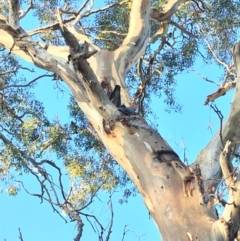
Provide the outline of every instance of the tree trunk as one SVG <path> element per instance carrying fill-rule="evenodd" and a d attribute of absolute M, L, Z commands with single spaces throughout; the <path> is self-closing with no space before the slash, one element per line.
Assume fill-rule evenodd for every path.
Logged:
<path fill-rule="evenodd" d="M 48 70 L 57 74 L 66 82 L 80 107 L 96 131 L 106 148 L 127 173 L 139 190 L 150 213 L 160 230 L 163 240 L 169 240 L 184 241 L 188 240 L 221 241 L 233 240 L 237 236 L 239 221 L 239 205 L 238 178 L 226 164 L 230 162 L 229 153 L 231 149 L 227 140 L 235 141 L 240 135 L 240 129 L 233 131 L 232 123 L 239 124 L 239 94 L 235 94 L 235 97 L 227 123 L 223 126 L 223 144 L 218 134 L 217 134 L 199 156 L 195 164 L 190 167 L 186 166 L 163 138 L 138 115 L 125 115 L 111 102 L 101 86 L 102 82 L 107 81 L 113 90 L 115 85 L 121 85 L 121 101 L 128 108 L 131 102 L 126 88 L 125 77 L 128 70 L 144 52 L 150 35 L 150 0 L 133 0 L 129 32 L 122 45 L 114 52 L 103 50 L 94 45 L 73 26 L 69 25 L 63 25 L 59 13 L 59 27 L 69 47 L 63 47 L 49 46 L 47 50 L 33 40 L 19 25 L 18 13 L 10 15 L 12 21 L 6 21 L 2 15 L 0 19 L 0 42 L 13 53 L 33 63 L 40 68 Z M 219 161 L 220 153 L 223 160 L 221 165 L 225 178 L 232 177 L 228 184 L 230 192 L 229 203 L 226 207 L 223 215 L 219 220 L 214 206 L 216 199 L 214 187 L 219 183 L 219 179 L 222 175 Z M 172 6 L 166 7 L 166 12 L 158 16 L 165 20 L 172 15 L 183 1 L 168 1 Z M 84 46 L 85 51 L 80 51 L 79 43 L 83 43 L 83 38 L 89 43 Z M 67 57 L 70 51 L 72 62 L 68 64 Z M 211 178 L 219 178 L 214 181 L 204 181 Z M 12 12 L 17 11 L 18 7 L 12 8 Z M 236 93 L 240 90 L 238 81 Z M 227 143 L 223 153 L 221 148 Z M 209 169 L 209 163 L 214 164 Z M 235 53 L 239 54 L 238 47 Z M 170 12 L 167 16 L 167 8 Z"/>

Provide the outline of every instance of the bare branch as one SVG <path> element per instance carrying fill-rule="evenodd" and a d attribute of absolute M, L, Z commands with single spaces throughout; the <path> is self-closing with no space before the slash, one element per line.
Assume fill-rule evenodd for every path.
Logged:
<path fill-rule="evenodd" d="M 171 20 L 170 24 L 174 25 L 176 27 L 182 31 L 184 33 L 191 37 L 192 37 L 196 38 L 197 36 L 186 30 L 184 27 L 177 23 Z"/>
<path fill-rule="evenodd" d="M 190 71 L 194 71 L 195 72 L 200 76 L 206 81 L 214 84 L 218 86 L 220 86 L 220 84 L 219 84 L 214 81 L 209 79 L 205 76 L 204 77 L 201 73 L 194 69 L 190 69 Z"/>
<path fill-rule="evenodd" d="M 51 206 L 52 207 L 54 212 L 56 212 L 67 224 L 67 221 L 58 210 L 55 206 L 61 207 L 59 206 L 62 206 L 58 203 L 53 202 L 50 195 L 48 190 L 44 183 L 44 181 L 40 181 L 37 175 L 32 172 L 31 172 L 39 181 L 39 182 L 41 185 L 41 189 L 42 193 L 41 194 L 33 193 L 29 192 L 24 185 L 22 181 L 15 180 L 21 184 L 26 193 L 30 195 L 30 196 L 34 196 L 40 198 L 42 204 L 43 200 L 47 201 Z M 44 195 L 45 191 L 46 192 L 49 198 L 46 198 Z M 31 170 L 30 168 L 29 170 Z"/>
<path fill-rule="evenodd" d="M 33 0 L 29 0 L 29 4 L 27 9 L 24 11 L 20 11 L 22 12 L 20 16 L 20 19 L 24 18 L 27 14 L 33 7 Z"/>
<path fill-rule="evenodd" d="M 128 231 L 129 233 L 129 230 L 126 230 L 127 226 L 126 224 L 124 227 L 122 239 L 122 241 L 124 241 L 125 236 Z"/>
<path fill-rule="evenodd" d="M 222 148 L 224 145 L 222 131 L 223 120 L 223 116 L 221 112 L 217 107 L 216 105 L 211 104 L 210 106 L 215 112 L 218 116 L 220 120 L 220 129 L 219 134 L 222 144 Z"/>
<path fill-rule="evenodd" d="M 60 28 L 59 23 L 60 22 L 57 22 L 50 25 L 42 27 L 29 31 L 28 34 L 32 36 L 33 35 L 44 32 L 52 30 L 57 30 Z M 124 0 L 124 1 L 113 3 L 101 8 L 93 10 L 89 13 L 85 13 L 85 15 L 80 16 L 83 17 L 87 17 L 93 14 L 104 11 L 112 7 L 116 6 L 120 6 L 126 3 L 131 0 Z M 75 20 L 76 17 L 74 16 L 72 16 L 63 20 L 63 24 L 66 24 L 74 20 Z M 81 13 L 79 12 L 82 11 L 82 7 L 85 5 L 82 5 L 78 11 L 77 11 L 75 15 L 77 14 L 77 15 Z M 89 0 L 85 2 L 87 3 Z"/>
<path fill-rule="evenodd" d="M 205 43 L 206 42 L 208 48 L 217 62 L 226 68 L 227 72 L 231 73 L 229 72 L 231 72 L 229 66 L 225 63 L 219 59 L 211 47 L 208 41 L 205 39 Z"/>
<path fill-rule="evenodd" d="M 83 6 L 79 9 L 81 9 L 79 12 L 79 13 L 76 18 L 74 22 L 73 21 L 73 25 L 75 25 L 80 21 L 83 16 L 85 16 L 91 12 L 94 2 L 93 0 L 90 0 L 91 2 L 86 11 L 82 13 L 81 14 L 82 9 L 86 6 L 84 5 L 90 1 L 88 0 L 86 0 L 84 4 L 83 2 Z"/>
<path fill-rule="evenodd" d="M 6 75 L 11 73 L 15 73 L 17 71 L 17 67 L 13 67 L 15 68 L 12 70 L 11 70 L 4 72 L 0 73 L 0 77 L 2 75 Z"/>
<path fill-rule="evenodd" d="M 217 91 L 212 94 L 208 95 L 206 100 L 204 104 L 205 105 L 209 104 L 209 102 L 213 102 L 213 101 L 221 96 L 225 95 L 228 91 L 236 86 L 237 82 L 236 79 L 235 81 L 227 82 L 225 82 L 223 86 L 220 87 Z"/>
<path fill-rule="evenodd" d="M 110 236 L 112 232 L 113 221 L 114 219 L 114 215 L 112 203 L 112 196 L 111 194 L 110 199 L 108 203 L 109 208 L 111 213 L 110 224 L 108 230 L 107 235 L 105 239 L 105 241 L 110 241 Z"/>
<path fill-rule="evenodd" d="M 99 221 L 94 215 L 88 214 L 81 212 L 79 212 L 79 213 L 87 218 L 88 217 L 89 219 L 89 217 L 94 219 L 97 224 L 99 225 L 101 232 L 102 233 L 105 231 L 104 227 L 102 225 Z"/>
<path fill-rule="evenodd" d="M 38 163 L 39 162 L 35 162 L 39 165 L 43 165 L 41 164 L 46 163 L 48 164 L 56 169 L 57 169 L 58 173 L 58 176 L 60 188 L 63 199 L 66 201 L 66 195 L 65 195 L 63 186 L 62 181 L 62 173 L 60 168 L 53 162 L 49 160 L 44 160 L 40 162 Z"/>
<path fill-rule="evenodd" d="M 3 87 L 5 88 L 0 88 L 0 90 L 4 90 L 9 88 L 13 88 L 13 87 L 15 88 L 19 88 L 28 87 L 35 82 L 40 79 L 46 77 L 53 77 L 53 74 L 49 75 L 48 74 L 44 74 L 44 75 L 39 76 L 32 80 L 26 84 L 18 85 L 10 85 Z"/>
<path fill-rule="evenodd" d="M 20 228 L 18 228 L 19 232 L 19 237 L 20 241 L 24 241 L 23 236 L 22 238 L 22 234 Z"/>
<path fill-rule="evenodd" d="M 132 0 L 124 0 L 120 2 L 110 3 L 110 4 L 98 9 L 94 10 L 93 10 L 89 13 L 87 13 L 81 17 L 86 17 L 92 14 L 99 13 L 97 12 L 105 11 L 110 8 L 116 6 L 120 6 Z"/>

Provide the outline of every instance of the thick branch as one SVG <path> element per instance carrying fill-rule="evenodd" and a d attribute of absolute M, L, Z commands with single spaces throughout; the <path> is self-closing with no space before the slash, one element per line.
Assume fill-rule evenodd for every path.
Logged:
<path fill-rule="evenodd" d="M 129 28 L 128 33 L 122 44 L 122 46 L 115 51 L 116 61 L 120 61 L 120 72 L 125 74 L 135 63 L 143 54 L 145 50 L 148 39 L 150 35 L 150 8 L 151 0 L 133 0 L 130 16 Z"/>
<path fill-rule="evenodd" d="M 233 175 L 233 170 L 230 159 L 231 151 L 230 149 L 231 143 L 232 142 L 228 141 L 227 142 L 225 145 L 224 149 L 221 153 L 220 158 L 220 165 L 223 173 L 224 179 L 228 187 L 229 186 L 230 186 L 232 181 Z"/>
<path fill-rule="evenodd" d="M 220 182 L 221 176 L 221 172 L 219 162 L 219 158 L 221 151 L 222 145 L 221 140 L 219 136 L 219 131 L 212 139 L 209 143 L 201 152 L 197 158 L 197 163 L 201 164 L 202 171 L 204 178 L 207 182 L 212 182 L 216 184 Z M 238 74 L 236 81 L 236 86 L 234 96 L 232 101 L 229 115 L 222 129 L 223 144 L 225 144 L 227 140 L 239 141 L 240 137 L 240 121 L 239 123 L 240 115 L 240 88 L 239 73 Z M 233 53 L 233 58 L 235 66 L 238 71 L 238 73 L 240 69 L 240 44 L 239 42 L 234 46 Z"/>
<path fill-rule="evenodd" d="M 240 76 L 240 41 L 236 43 L 233 48 L 233 59 L 236 70 L 237 70 L 237 75 L 239 79 Z"/>
<path fill-rule="evenodd" d="M 90 66 L 86 59 L 90 58 L 92 55 L 96 54 L 97 50 L 89 51 L 89 46 L 85 41 L 84 46 L 80 46 L 75 36 L 63 25 L 60 14 L 58 16 L 62 34 L 67 44 L 70 48 L 70 54 L 69 56 L 72 61 L 73 66 L 75 71 L 87 92 L 90 100 L 96 111 L 98 111 L 104 119 L 115 118 L 113 113 L 116 113 L 116 108 L 111 102 L 98 81 L 97 77 Z"/>
<path fill-rule="evenodd" d="M 231 162 L 231 141 L 228 140 L 220 156 L 220 163 L 224 178 L 228 187 L 229 191 L 228 205 L 226 205 L 224 210 L 222 219 L 227 223 L 229 240 L 233 240 L 235 238 L 239 228 L 240 214 L 239 209 L 240 211 L 240 185 L 239 176 L 238 174 L 233 172 L 233 168 Z"/>
<path fill-rule="evenodd" d="M 206 105 L 210 102 L 214 102 L 213 101 L 221 96 L 225 95 L 230 89 L 235 87 L 237 82 L 238 81 L 230 81 L 232 82 L 228 82 L 224 83 L 224 85 L 220 87 L 217 91 L 212 94 L 208 95 L 206 100 L 204 104 L 205 105 Z"/>
<path fill-rule="evenodd" d="M 9 0 L 9 21 L 10 27 L 11 25 L 13 29 L 18 29 L 19 27 L 19 16 L 20 4 L 18 0 Z"/>

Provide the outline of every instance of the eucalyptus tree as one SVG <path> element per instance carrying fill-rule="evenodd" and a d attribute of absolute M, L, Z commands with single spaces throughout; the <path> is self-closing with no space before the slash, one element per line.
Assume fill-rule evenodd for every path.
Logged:
<path fill-rule="evenodd" d="M 237 169 L 232 167 L 231 162 L 234 157 L 238 159 L 239 127 L 239 84 L 237 76 L 239 71 L 239 44 L 234 45 L 238 37 L 240 3 L 234 0 L 198 1 L 175 0 L 163 1 L 137 0 L 109 1 L 102 7 L 96 8 L 93 1 L 87 0 L 79 7 L 75 1 L 30 1 L 28 6 L 26 1 L 11 0 L 1 3 L 0 42 L 2 47 L 1 84 L 1 143 L 2 163 L 1 172 L 2 178 L 6 177 L 11 168 L 20 172 L 24 171 L 33 174 L 40 182 L 42 193 L 32 194 L 50 202 L 55 210 L 59 207 L 78 223 L 78 231 L 75 241 L 81 238 L 83 227 L 81 216 L 81 210 L 90 204 L 97 191 L 102 188 L 108 190 L 129 181 L 127 176 L 133 181 L 141 195 L 164 240 L 239 240 L 239 179 Z M 173 110 L 178 111 L 180 107 L 176 102 L 174 96 L 177 75 L 190 68 L 199 57 L 207 64 L 215 62 L 223 68 L 222 85 L 213 93 L 206 97 L 206 105 L 227 92 L 232 87 L 236 87 L 228 118 L 190 166 L 184 163 L 155 128 L 148 123 L 149 105 L 152 95 L 163 96 L 169 111 Z M 21 59 L 28 61 L 40 69 L 47 70 L 51 77 L 65 82 L 72 94 L 72 98 L 69 108 L 73 119 L 64 127 L 56 120 L 51 123 L 44 114 L 42 106 L 31 93 L 31 88 L 38 78 L 28 82 L 20 77 L 16 79 L 14 75 L 25 69 Z M 47 153 L 55 153 L 64 163 L 71 176 L 86 180 L 79 185 L 74 185 L 69 194 L 65 193 L 62 181 L 62 170 L 52 161 L 46 158 Z M 50 189 L 58 196 L 59 194 L 46 166 L 54 168 L 58 172 L 61 200 L 52 201 Z M 20 23 L 20 19 L 29 17 L 31 12 L 39 21 L 39 27 L 27 32 Z M 224 181 L 228 190 L 228 201 L 224 201 L 217 188 Z M 215 206 L 218 202 L 225 207 L 219 218 Z M 127 175 L 116 170 L 117 166 L 113 159 L 121 166 Z M 80 156 L 78 150 L 90 151 L 88 156 Z M 12 185 L 8 190 L 13 196 L 18 191 Z M 213 107 L 221 120 L 221 113 L 217 108 Z M 102 160 L 96 165 L 96 159 Z M 109 241 L 111 228 L 107 236 Z"/>

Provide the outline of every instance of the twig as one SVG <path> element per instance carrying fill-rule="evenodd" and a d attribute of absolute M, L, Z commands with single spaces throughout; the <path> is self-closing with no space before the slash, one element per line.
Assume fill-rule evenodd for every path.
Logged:
<path fill-rule="evenodd" d="M 190 69 L 189 71 L 194 71 L 195 72 L 200 76 L 206 81 L 214 84 L 218 86 L 220 86 L 220 84 L 219 84 L 214 81 L 209 79 L 201 74 L 201 73 L 194 69 Z"/>
<path fill-rule="evenodd" d="M 18 228 L 19 232 L 19 238 L 21 241 L 25 241 L 24 240 L 22 236 L 22 234 L 20 228 Z"/>
<path fill-rule="evenodd" d="M 125 236 L 128 231 L 129 233 L 129 230 L 126 230 L 127 226 L 126 224 L 124 227 L 122 239 L 122 241 L 124 241 Z"/>

